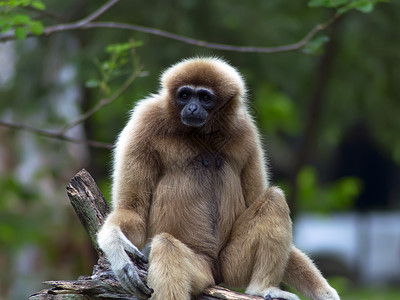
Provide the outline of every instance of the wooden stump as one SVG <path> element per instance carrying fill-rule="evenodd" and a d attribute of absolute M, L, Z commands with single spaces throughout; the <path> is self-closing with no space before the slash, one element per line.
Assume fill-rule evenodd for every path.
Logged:
<path fill-rule="evenodd" d="M 76 281 L 48 281 L 44 282 L 52 287 L 41 291 L 29 297 L 30 300 L 50 300 L 113 299 L 140 300 L 140 299 L 128 293 L 121 287 L 110 268 L 110 265 L 97 243 L 96 234 L 101 227 L 110 209 L 104 197 L 92 177 L 86 170 L 81 169 L 70 182 L 67 187 L 67 194 L 82 224 L 88 233 L 92 243 L 99 257 L 97 264 L 93 267 L 93 274 L 90 276 L 80 276 Z M 259 297 L 247 295 L 232 291 L 219 286 L 215 286 L 207 289 L 196 299 L 201 300 L 214 300 L 218 299 L 233 300 L 250 300 L 263 299 Z M 140 277 L 146 278 L 148 273 L 144 270 L 139 270 Z"/>

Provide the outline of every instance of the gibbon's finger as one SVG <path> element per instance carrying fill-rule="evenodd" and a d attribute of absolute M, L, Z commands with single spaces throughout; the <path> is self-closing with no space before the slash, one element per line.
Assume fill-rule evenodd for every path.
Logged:
<path fill-rule="evenodd" d="M 148 264 L 147 259 L 145 256 L 146 262 L 145 264 L 143 261 L 143 259 L 141 259 L 134 253 L 126 251 L 125 251 L 127 254 L 130 260 L 135 264 L 137 268 L 147 271 L 148 269 Z"/>
<path fill-rule="evenodd" d="M 133 265 L 127 264 L 123 269 L 123 280 L 120 281 L 121 285 L 127 290 L 133 294 L 141 298 L 146 299 L 150 297 L 153 292 L 153 290 L 148 287 L 140 278 L 137 271 Z"/>
<path fill-rule="evenodd" d="M 127 239 L 125 237 L 124 241 L 125 240 L 124 248 L 126 252 L 130 254 L 135 260 L 139 260 L 144 264 L 148 264 L 148 260 L 146 256 L 134 245 Z"/>
<path fill-rule="evenodd" d="M 125 250 L 131 257 L 132 258 L 137 261 L 137 259 L 140 263 L 144 264 L 148 264 L 148 260 L 146 256 L 139 250 L 133 245 L 132 246 L 134 247 L 128 247 L 130 248 L 126 249 Z"/>
<path fill-rule="evenodd" d="M 131 281 L 131 279 L 128 271 L 126 267 L 124 269 L 120 271 L 117 275 L 118 281 L 123 288 L 128 292 L 132 294 L 137 296 L 142 299 L 145 299 L 146 296 L 139 291 L 137 291 Z"/>

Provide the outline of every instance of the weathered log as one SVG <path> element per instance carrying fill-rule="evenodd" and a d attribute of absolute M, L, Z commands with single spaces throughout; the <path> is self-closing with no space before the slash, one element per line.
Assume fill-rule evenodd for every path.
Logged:
<path fill-rule="evenodd" d="M 84 168 L 74 176 L 66 187 L 68 196 L 72 205 L 82 224 L 88 233 L 91 240 L 92 244 L 99 256 L 102 255 L 101 251 L 98 246 L 96 236 L 110 210 L 110 209 L 104 197 L 91 175 Z"/>
<path fill-rule="evenodd" d="M 139 300 L 138 298 L 128 293 L 121 287 L 110 268 L 110 264 L 98 246 L 96 238 L 97 233 L 103 223 L 105 218 L 110 211 L 110 208 L 91 175 L 84 169 L 77 173 L 67 186 L 67 193 L 73 207 L 84 227 L 88 233 L 92 243 L 99 257 L 97 264 L 93 267 L 93 274 L 90 276 L 82 276 L 74 281 L 46 281 L 45 284 L 52 286 L 51 288 L 44 290 L 29 297 L 30 300 L 51 300 L 112 299 Z M 215 286 L 206 289 L 196 300 L 217 300 L 221 299 L 230 300 L 259 300 L 263 298 L 242 294 L 219 286 Z M 139 274 L 141 278 L 147 278 L 147 272 L 139 268 Z"/>

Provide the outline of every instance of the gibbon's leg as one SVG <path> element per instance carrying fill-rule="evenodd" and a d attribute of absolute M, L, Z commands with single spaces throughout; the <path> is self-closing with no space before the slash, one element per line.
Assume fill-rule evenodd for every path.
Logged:
<path fill-rule="evenodd" d="M 246 293 L 263 297 L 280 298 L 290 300 L 298 300 L 299 298 L 295 295 L 281 290 L 277 287 L 281 281 L 288 261 L 289 253 L 292 243 L 292 230 L 288 207 L 283 193 L 278 187 L 270 187 L 236 220 L 226 247 L 221 251 L 220 259 L 223 282 L 229 286 L 236 287 L 248 285 Z"/>
<path fill-rule="evenodd" d="M 148 284 L 154 291 L 151 299 L 156 300 L 160 299 L 169 300 L 190 300 L 192 295 L 200 294 L 205 288 L 214 284 L 214 280 L 209 262 L 202 256 L 193 251 L 180 241 L 175 238 L 171 235 L 167 233 L 164 233 L 156 235 L 152 240 L 149 259 L 150 263 L 148 273 Z"/>
<path fill-rule="evenodd" d="M 316 300 L 341 300 L 335 289 L 332 288 L 313 263 L 305 254 L 293 246 L 291 250 L 287 267 L 284 276 L 283 281 L 307 297 Z"/>

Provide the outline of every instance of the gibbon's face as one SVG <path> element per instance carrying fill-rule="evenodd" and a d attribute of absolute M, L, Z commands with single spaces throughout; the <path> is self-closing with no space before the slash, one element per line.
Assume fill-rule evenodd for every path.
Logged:
<path fill-rule="evenodd" d="M 186 85 L 178 88 L 176 98 L 177 104 L 181 111 L 181 120 L 184 125 L 192 127 L 201 127 L 205 124 L 210 113 L 214 108 L 216 104 L 216 97 L 212 90 L 208 88 L 197 86 Z"/>

